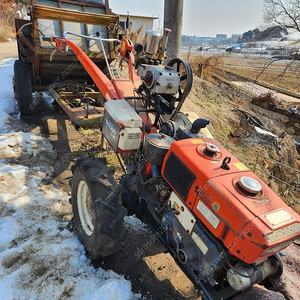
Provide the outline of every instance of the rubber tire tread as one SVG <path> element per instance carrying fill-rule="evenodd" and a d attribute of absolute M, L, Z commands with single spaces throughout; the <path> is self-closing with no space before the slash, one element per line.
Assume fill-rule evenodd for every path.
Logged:
<path fill-rule="evenodd" d="M 72 196 L 71 201 L 73 212 L 73 219 L 76 231 L 79 239 L 84 246 L 91 259 L 96 259 L 114 254 L 121 249 L 121 241 L 125 234 L 125 229 L 123 223 L 124 217 L 128 211 L 122 206 L 120 194 L 121 186 L 117 185 L 113 175 L 114 171 L 114 167 L 107 167 L 105 159 L 94 159 L 88 158 L 78 160 L 75 166 L 72 167 L 73 177 L 70 183 Z M 84 180 L 88 186 L 92 199 L 95 213 L 94 230 L 91 236 L 86 235 L 81 224 L 78 212 L 77 203 L 77 186 L 81 180 Z M 114 196 L 106 200 L 112 192 Z"/>
<path fill-rule="evenodd" d="M 24 62 L 21 60 L 16 60 L 14 64 L 15 84 L 15 93 L 18 106 L 21 115 L 29 115 L 33 112 L 31 107 L 33 102 L 32 93 L 31 69 L 31 64 Z"/>

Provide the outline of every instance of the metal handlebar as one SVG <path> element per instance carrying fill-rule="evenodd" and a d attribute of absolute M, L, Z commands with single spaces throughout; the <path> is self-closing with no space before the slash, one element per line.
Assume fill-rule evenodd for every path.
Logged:
<path fill-rule="evenodd" d="M 96 33 L 97 37 L 93 37 L 79 34 L 67 31 L 66 30 L 63 34 L 63 35 L 65 39 L 67 38 L 67 34 L 70 34 L 75 36 L 84 38 L 97 41 L 99 43 L 98 46 L 101 51 L 100 46 L 102 49 L 102 51 L 106 62 L 107 68 L 109 72 L 111 78 L 116 78 L 111 70 L 107 57 L 103 43 L 104 42 L 116 42 L 121 43 L 121 41 L 117 39 L 102 39 L 100 33 L 98 32 Z"/>
<path fill-rule="evenodd" d="M 116 78 L 111 70 L 107 57 L 103 43 L 104 42 L 115 42 L 120 43 L 122 42 L 118 39 L 102 39 L 100 33 L 98 32 L 96 33 L 97 37 L 88 36 L 71 32 L 67 31 L 66 30 L 63 34 L 64 39 L 67 39 L 67 34 L 73 35 L 78 37 L 85 38 L 90 40 L 94 40 L 96 41 L 100 51 L 102 50 L 106 63 L 111 78 Z M 58 39 L 58 37 L 54 36 L 49 37 L 47 36 L 43 36 L 42 39 L 44 41 L 51 42 L 55 39 Z M 57 50 L 51 54 L 50 60 L 52 60 L 53 56 Z M 68 47 L 66 45 L 66 51 L 68 51 Z"/>
<path fill-rule="evenodd" d="M 66 31 L 64 32 L 63 33 L 63 37 L 66 38 L 67 38 L 67 34 L 70 34 L 79 37 L 85 38 L 87 39 L 99 41 L 99 39 L 100 37 L 103 42 L 116 42 L 120 43 L 122 42 L 118 39 L 102 39 L 99 35 L 99 37 L 88 36 L 75 33 L 67 31 Z M 57 36 L 43 36 L 42 39 L 43 41 L 47 41 L 49 42 L 54 40 L 52 39 L 58 38 Z"/>
<path fill-rule="evenodd" d="M 67 34 L 69 34 L 79 37 L 85 38 L 87 39 L 99 41 L 100 38 L 103 42 L 116 42 L 120 43 L 122 42 L 118 39 L 105 39 L 101 38 L 101 36 L 100 35 L 96 37 L 83 35 L 81 34 L 74 33 L 72 32 L 67 31 L 63 32 L 64 39 L 65 38 L 67 38 Z"/>

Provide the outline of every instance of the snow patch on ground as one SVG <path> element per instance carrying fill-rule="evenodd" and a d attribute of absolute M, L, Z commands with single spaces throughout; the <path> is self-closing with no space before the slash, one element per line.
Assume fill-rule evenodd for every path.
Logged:
<path fill-rule="evenodd" d="M 273 137 L 277 137 L 278 136 L 274 134 L 269 131 L 261 129 L 260 127 L 254 126 L 255 130 L 260 134 L 267 135 L 269 135 Z"/>
<path fill-rule="evenodd" d="M 65 217 L 71 214 L 71 207 L 68 203 L 69 196 L 54 186 L 42 183 L 45 177 L 49 176 L 38 160 L 34 160 L 46 149 L 50 158 L 49 148 L 52 144 L 38 136 L 28 133 L 0 134 L 0 149 L 4 149 L 3 153 L 7 156 L 0 166 L 0 228 L 1 232 L 0 239 L 0 299 L 59 299 L 66 298 L 87 299 L 132 299 L 131 284 L 122 277 L 110 271 L 105 271 L 101 269 L 94 269 L 87 258 L 83 247 L 74 233 L 68 230 L 68 223 Z M 10 164 L 24 149 L 27 156 L 31 156 L 33 164 L 29 167 L 17 164 Z M 7 147 L 18 150 L 11 152 Z M 12 145 L 7 146 L 7 140 Z"/>
<path fill-rule="evenodd" d="M 34 135 L 30 133 L 16 132 L 18 133 L 4 134 L 0 135 L 0 159 L 6 158 L 17 158 L 22 157 L 23 159 L 26 157 L 36 156 L 38 152 L 48 151 L 52 151 L 52 146 L 45 140 L 39 135 Z"/>
<path fill-rule="evenodd" d="M 116 273 L 93 267 L 75 233 L 70 231 L 68 221 L 71 215 L 71 206 L 69 202 L 69 195 L 49 183 L 52 175 L 55 154 L 49 141 L 38 135 L 21 132 L 14 132 L 8 133 L 4 123 L 9 114 L 15 110 L 12 88 L 13 60 L 0 62 L 0 74 L 1 78 L 0 87 L 1 92 L 0 105 L 0 245 L 0 299 L 88 299 L 117 300 L 135 299 L 139 297 L 131 292 L 131 283 Z"/>
<path fill-rule="evenodd" d="M 124 219 L 124 225 L 128 232 L 130 232 L 130 234 L 139 234 L 142 232 L 148 233 L 151 232 L 151 231 L 148 226 L 139 219 L 134 215 L 130 216 L 125 216 Z"/>
<path fill-rule="evenodd" d="M 54 99 L 52 96 L 45 92 L 43 92 L 43 101 L 49 108 L 53 108 L 53 104 L 55 100 Z"/>
<path fill-rule="evenodd" d="M 12 86 L 13 74 L 13 65 L 15 60 L 13 59 L 7 59 L 9 60 L 4 60 L 0 62 L 0 89 L 1 93 L 0 102 L 0 132 L 6 131 L 6 128 L 4 124 L 5 119 L 7 118 L 9 114 L 15 111 L 16 104 L 15 103 Z"/>

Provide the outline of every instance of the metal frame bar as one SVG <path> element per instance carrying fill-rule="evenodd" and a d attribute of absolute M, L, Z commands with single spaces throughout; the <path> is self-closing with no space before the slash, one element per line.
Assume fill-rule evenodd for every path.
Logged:
<path fill-rule="evenodd" d="M 115 15 L 95 14 L 96 13 L 83 12 L 61 8 L 52 7 L 34 4 L 32 7 L 32 19 L 34 20 L 41 19 L 61 21 L 78 23 L 94 25 L 109 26 L 113 25 L 119 21 L 119 16 Z"/>
<path fill-rule="evenodd" d="M 87 4 L 85 0 L 82 1 L 84 2 L 80 2 L 69 0 L 56 0 L 56 2 L 73 4 L 75 5 L 79 5 L 85 7 L 92 7 L 101 8 L 105 8 L 105 3 L 104 5 L 98 4 L 94 4 L 88 3 Z M 31 0 L 31 5 L 32 5 L 36 4 L 36 0 Z"/>

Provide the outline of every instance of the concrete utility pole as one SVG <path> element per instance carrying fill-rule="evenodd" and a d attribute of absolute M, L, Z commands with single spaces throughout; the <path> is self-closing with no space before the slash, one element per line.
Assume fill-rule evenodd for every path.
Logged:
<path fill-rule="evenodd" d="M 172 30 L 171 34 L 168 41 L 167 52 L 167 57 L 169 58 L 180 57 L 181 39 L 182 32 L 183 16 L 183 0 L 165 0 L 164 5 L 164 27 Z"/>

